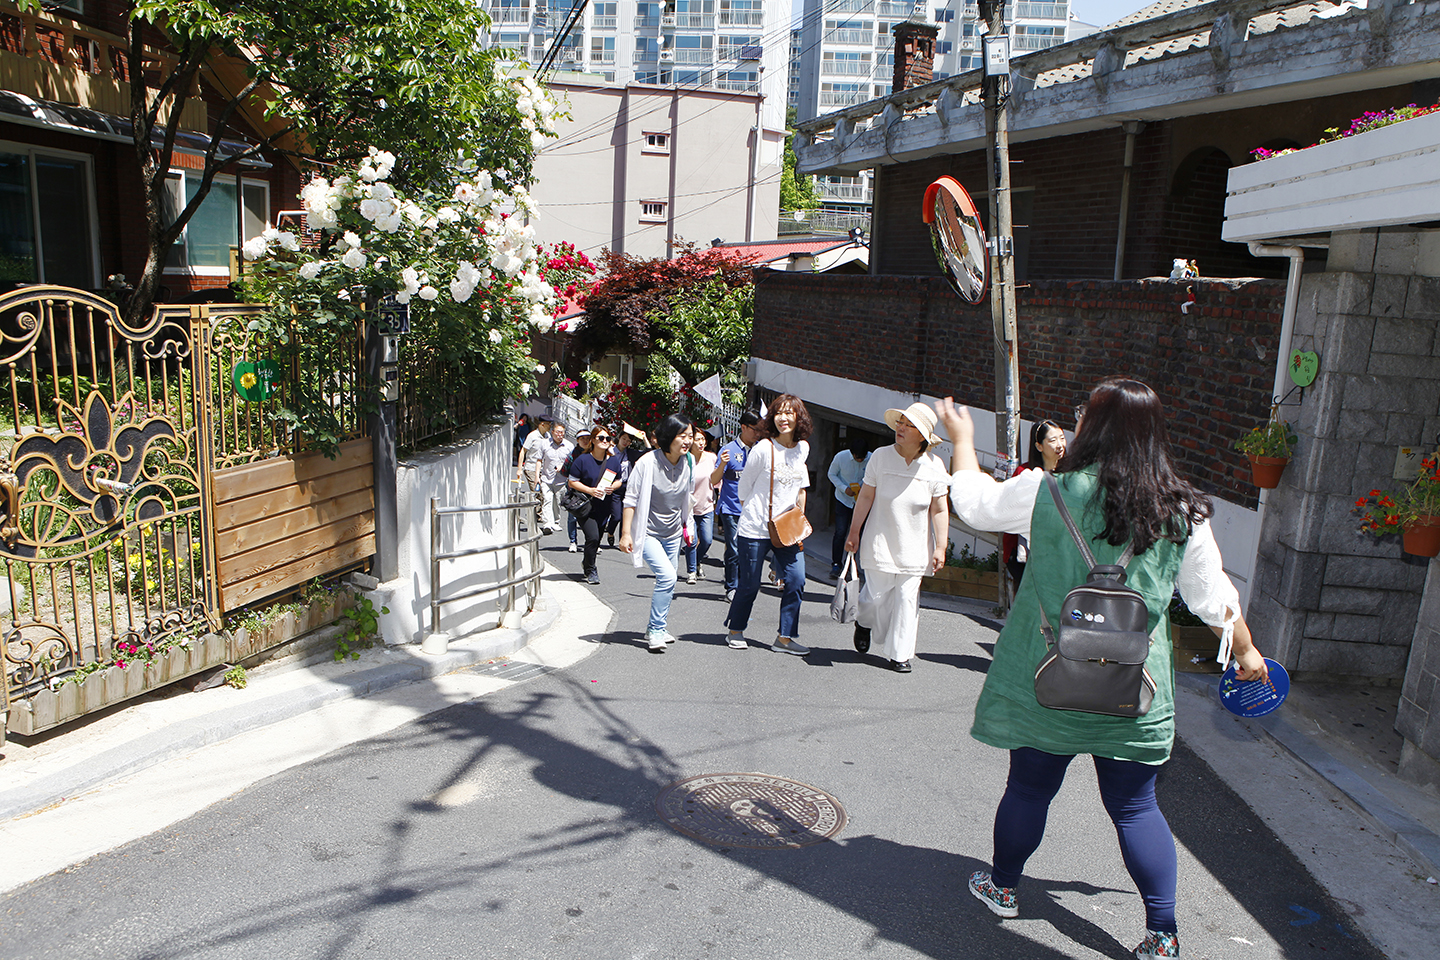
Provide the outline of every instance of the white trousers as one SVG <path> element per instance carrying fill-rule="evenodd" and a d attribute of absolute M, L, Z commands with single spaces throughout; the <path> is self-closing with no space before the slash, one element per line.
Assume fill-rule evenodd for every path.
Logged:
<path fill-rule="evenodd" d="M 917 639 L 918 621 L 918 597 L 922 577 L 918 575 L 867 571 L 866 580 L 858 599 L 857 623 L 872 630 L 871 652 L 883 658 L 896 661 L 908 661 L 914 657 Z"/>
<path fill-rule="evenodd" d="M 559 506 L 559 498 L 567 488 L 567 484 L 562 483 L 558 485 L 541 483 L 538 488 L 541 502 L 540 509 L 540 521 L 542 529 L 559 529 L 559 519 L 563 514 L 563 508 Z"/>

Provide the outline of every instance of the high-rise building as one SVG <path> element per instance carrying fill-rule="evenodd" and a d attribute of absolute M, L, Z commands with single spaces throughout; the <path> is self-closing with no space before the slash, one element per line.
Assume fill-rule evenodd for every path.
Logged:
<path fill-rule="evenodd" d="M 556 72 L 596 73 L 609 83 L 716 88 L 764 95 L 763 126 L 771 129 L 784 127 L 790 46 L 791 0 L 615 0 L 587 3 L 574 24 L 567 29 L 572 10 L 580 6 L 580 0 L 483 0 L 483 7 L 493 20 L 489 43 L 515 51 L 517 57 L 537 65 L 553 47 L 559 47 L 553 61 Z"/>
<path fill-rule="evenodd" d="M 892 28 L 918 10 L 940 28 L 935 49 L 934 77 L 938 79 L 981 67 L 982 60 L 976 0 L 955 0 L 917 4 L 895 0 L 805 0 L 800 23 L 800 71 L 797 107 L 800 120 L 807 119 L 890 93 L 894 62 Z M 1050 2 L 1019 1 L 1006 4 L 1014 57 L 1066 41 L 1069 0 Z"/>

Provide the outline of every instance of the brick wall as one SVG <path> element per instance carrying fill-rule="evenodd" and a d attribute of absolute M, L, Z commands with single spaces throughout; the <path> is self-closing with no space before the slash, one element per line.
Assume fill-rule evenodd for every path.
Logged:
<path fill-rule="evenodd" d="M 1022 415 L 1028 419 L 1049 418 L 1068 424 L 1075 404 L 1105 375 L 1127 375 L 1146 381 L 1165 397 L 1176 458 L 1193 482 L 1233 502 L 1254 506 L 1256 490 L 1249 482 L 1248 464 L 1232 448 L 1237 437 L 1268 417 L 1284 285 L 1270 280 L 1173 282 L 1151 281 L 1039 281 L 1018 292 Z M 757 357 L 907 393 L 955 396 L 958 401 L 986 409 L 994 407 L 994 365 L 989 307 L 970 307 L 957 299 L 942 278 L 820 275 L 763 271 L 758 276 L 752 353 Z M 1195 288 L 1198 306 L 1185 316 L 1179 309 L 1189 285 Z"/>
<path fill-rule="evenodd" d="M 1126 136 L 1119 128 L 1045 140 L 1011 144 L 1012 190 L 1031 193 L 1029 223 L 1016 222 L 1028 230 L 1028 278 L 1032 280 L 1107 278 L 1113 276 Z M 1252 258 L 1245 247 L 1220 240 L 1229 158 L 1221 151 L 1201 151 L 1199 162 L 1187 163 L 1171 155 L 1175 121 L 1147 125 L 1137 137 L 1133 167 L 1124 278 L 1168 276 L 1174 258 L 1196 259 L 1204 276 L 1280 277 L 1284 262 Z M 985 154 L 983 150 L 885 167 L 877 182 L 874 232 L 878 273 L 933 276 L 939 272 L 932 253 L 928 227 L 919 218 L 924 191 L 938 176 L 952 175 L 973 194 L 987 190 Z"/>

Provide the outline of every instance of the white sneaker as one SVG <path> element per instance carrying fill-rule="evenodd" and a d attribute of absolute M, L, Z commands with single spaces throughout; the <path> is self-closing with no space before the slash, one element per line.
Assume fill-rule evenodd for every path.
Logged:
<path fill-rule="evenodd" d="M 574 553 L 578 552 L 578 547 L 575 542 L 571 542 L 568 547 L 568 553 Z"/>
<path fill-rule="evenodd" d="M 667 631 L 664 632 L 665 642 L 668 644 L 673 644 L 677 642 L 677 638 L 671 634 Z"/>
<path fill-rule="evenodd" d="M 742 631 L 730 631 L 727 636 L 727 645 L 733 649 L 748 649 L 749 645 Z"/>
<path fill-rule="evenodd" d="M 693 571 L 688 574 L 687 580 L 687 584 L 692 585 L 696 584 L 697 580 L 697 574 Z"/>
<path fill-rule="evenodd" d="M 648 631 L 646 635 L 647 646 L 650 653 L 664 653 L 667 643 L 667 634 L 662 631 Z"/>

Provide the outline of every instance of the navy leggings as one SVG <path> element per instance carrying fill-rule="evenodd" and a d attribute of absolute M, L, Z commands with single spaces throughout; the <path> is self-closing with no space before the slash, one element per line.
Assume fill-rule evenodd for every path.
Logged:
<path fill-rule="evenodd" d="M 1141 895 L 1146 910 L 1147 930 L 1176 933 L 1175 909 L 1177 862 L 1173 835 L 1155 800 L 1155 782 L 1159 767 L 1135 762 L 1093 757 L 1102 801 L 1116 828 L 1123 860 Z M 1045 829 L 1049 805 L 1060 788 L 1072 756 L 1053 755 L 1030 748 L 1012 750 L 1007 788 L 995 815 L 993 881 L 998 887 L 1016 887 L 1026 862 L 1039 846 Z"/>

